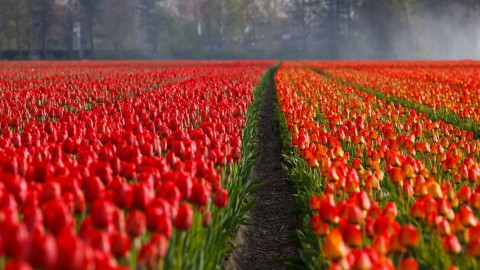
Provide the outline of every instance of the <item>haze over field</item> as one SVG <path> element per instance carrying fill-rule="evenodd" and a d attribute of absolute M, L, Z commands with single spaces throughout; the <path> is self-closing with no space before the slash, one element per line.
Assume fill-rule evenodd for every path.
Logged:
<path fill-rule="evenodd" d="M 480 57 L 480 1 L 476 0 L 0 0 L 0 58 L 154 58 L 158 59 L 239 58 L 345 59 L 460 59 Z"/>

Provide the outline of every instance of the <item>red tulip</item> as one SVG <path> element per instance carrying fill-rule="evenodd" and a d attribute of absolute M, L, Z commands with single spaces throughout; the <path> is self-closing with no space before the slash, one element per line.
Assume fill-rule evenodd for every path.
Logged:
<path fill-rule="evenodd" d="M 43 211 L 44 223 L 45 227 L 54 234 L 57 235 L 61 229 L 66 228 L 70 228 L 73 224 L 73 220 L 72 216 L 68 212 L 66 205 L 62 201 L 58 200 L 52 200 L 48 202 L 43 206 Z"/>
<path fill-rule="evenodd" d="M 458 254 L 460 253 L 462 249 L 462 245 L 460 243 L 458 239 L 455 235 L 447 235 L 449 236 L 444 237 L 442 241 L 442 246 L 443 248 L 447 253 Z"/>
<path fill-rule="evenodd" d="M 4 227 L 4 231 L 3 236 L 1 243 L 3 247 L 3 252 L 8 256 L 15 259 L 20 259 L 22 254 L 22 250 L 28 238 L 28 232 L 26 226 L 22 223 L 16 224 L 18 223 L 11 223 L 13 224 L 8 224 Z"/>
<path fill-rule="evenodd" d="M 416 229 L 413 225 L 409 224 L 403 226 L 400 231 L 400 238 L 402 245 L 408 248 L 417 246 L 418 242 L 418 233 Z"/>
<path fill-rule="evenodd" d="M 362 236 L 362 232 L 360 228 L 358 226 L 350 224 L 347 224 L 345 228 L 343 229 L 342 233 L 343 239 L 345 239 L 346 244 L 352 247 L 361 247 L 363 243 Z"/>
<path fill-rule="evenodd" d="M 107 201 L 102 199 L 97 199 L 91 206 L 90 212 L 90 216 L 92 220 L 93 225 L 100 229 L 104 229 L 105 228 L 113 222 L 114 213 L 114 209 L 111 203 Z"/>
<path fill-rule="evenodd" d="M 15 260 L 16 261 L 10 261 L 5 264 L 5 270 L 33 270 L 33 268 L 27 262 L 18 260 L 19 261 Z"/>
<path fill-rule="evenodd" d="M 384 255 L 384 256 L 388 254 L 390 249 L 390 240 L 388 236 L 389 235 L 376 235 L 373 240 L 372 245 L 372 247 L 376 249 L 380 254 Z"/>
<path fill-rule="evenodd" d="M 407 259 L 403 259 L 401 263 L 400 262 L 399 270 L 418 270 L 418 263 L 415 259 L 411 258 L 405 258 Z"/>
<path fill-rule="evenodd" d="M 217 207 L 222 208 L 224 208 L 228 203 L 228 191 L 224 189 L 220 189 L 215 192 L 214 203 Z"/>
<path fill-rule="evenodd" d="M 319 210 L 319 214 L 323 221 L 329 223 L 335 223 L 337 222 L 338 214 L 338 210 L 334 203 L 333 196 L 328 196 L 322 199 L 321 200 Z"/>
<path fill-rule="evenodd" d="M 27 227 L 31 233 L 36 224 L 43 224 L 43 217 L 42 212 L 40 208 L 27 206 L 23 211 L 23 221 Z"/>
<path fill-rule="evenodd" d="M 480 257 L 480 238 L 472 241 L 471 241 L 469 245 L 467 250 L 470 255 L 471 256 L 476 258 Z"/>
<path fill-rule="evenodd" d="M 168 243 L 167 240 L 163 234 L 159 234 L 157 233 L 152 236 L 150 241 L 151 243 L 152 244 L 156 246 L 158 254 L 156 255 L 160 258 L 164 258 L 166 256 L 168 247 Z"/>
<path fill-rule="evenodd" d="M 191 191 L 191 196 L 190 194 L 189 200 L 193 203 L 201 206 L 205 206 L 207 203 L 210 196 L 209 192 L 208 191 L 202 183 L 196 180 L 193 184 Z"/>
<path fill-rule="evenodd" d="M 390 181 L 391 180 L 393 184 L 397 185 L 403 182 L 405 178 L 405 177 L 404 173 L 402 169 L 398 167 L 393 167 L 395 168 L 390 169 L 389 173 L 390 177 Z"/>
<path fill-rule="evenodd" d="M 327 235 L 329 231 L 329 227 L 328 223 L 324 223 L 321 219 L 320 215 L 316 214 L 314 215 L 313 215 L 310 221 L 310 225 L 317 236 L 323 236 Z"/>
<path fill-rule="evenodd" d="M 146 220 L 145 215 L 141 212 L 133 209 L 132 213 L 131 211 L 127 220 L 126 230 L 130 237 L 134 238 L 143 235 L 146 229 Z"/>
<path fill-rule="evenodd" d="M 312 195 L 311 199 L 310 197 L 309 205 L 309 209 L 312 210 L 319 210 L 320 205 L 321 201 L 319 197 L 315 195 Z"/>
<path fill-rule="evenodd" d="M 193 213 L 191 209 L 189 204 L 183 203 L 185 204 L 181 204 L 179 208 L 176 216 L 173 223 L 175 227 L 177 229 L 186 231 L 190 229 L 192 222 L 193 217 Z"/>
<path fill-rule="evenodd" d="M 145 210 L 146 208 L 149 204 L 152 198 L 152 192 L 149 187 L 145 184 L 138 184 L 133 187 L 133 195 L 132 206 L 140 210 Z"/>
<path fill-rule="evenodd" d="M 374 269 L 372 261 L 366 251 L 360 250 L 355 250 L 354 255 L 354 261 L 352 267 L 353 270 L 363 270 Z"/>
<path fill-rule="evenodd" d="M 55 266 L 57 258 L 57 244 L 54 237 L 50 234 L 45 234 L 39 230 L 34 230 L 30 236 L 25 243 L 23 251 L 23 258 L 32 266 L 36 268 L 42 268 L 49 269 Z"/>
<path fill-rule="evenodd" d="M 171 221 L 168 218 L 165 212 L 161 207 L 155 205 L 151 205 L 147 207 L 146 216 L 146 228 L 151 231 L 164 233 L 169 239 L 171 235 L 172 225 Z"/>
<path fill-rule="evenodd" d="M 112 254 L 117 257 L 123 257 L 129 252 L 130 248 L 130 240 L 127 234 L 126 233 L 117 231 L 113 233 L 110 240 L 112 249 Z"/>
<path fill-rule="evenodd" d="M 343 210 L 342 217 L 346 218 L 350 223 L 355 224 L 363 224 L 364 214 L 361 208 L 356 205 L 352 203 L 347 203 L 344 208 Z"/>
<path fill-rule="evenodd" d="M 457 195 L 459 200 L 459 201 L 464 202 L 464 203 L 469 202 L 470 198 L 472 194 L 470 187 L 466 186 L 462 186 L 459 190 Z"/>
<path fill-rule="evenodd" d="M 82 269 L 84 262 L 86 254 L 83 242 L 71 232 L 68 230 L 64 230 L 58 235 L 57 239 L 58 257 L 56 267 L 58 269 L 71 269 L 73 270 Z"/>
<path fill-rule="evenodd" d="M 152 243 L 148 243 L 143 246 L 142 247 L 137 258 L 137 267 L 149 269 L 153 269 L 156 265 L 158 262 L 158 249 L 156 245 Z"/>

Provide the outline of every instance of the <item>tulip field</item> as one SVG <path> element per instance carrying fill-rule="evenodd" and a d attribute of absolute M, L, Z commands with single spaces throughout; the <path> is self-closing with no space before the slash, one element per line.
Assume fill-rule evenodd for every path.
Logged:
<path fill-rule="evenodd" d="M 296 269 L 480 269 L 480 63 L 475 61 L 401 62 L 372 62 L 182 61 L 86 61 L 82 62 L 0 62 L 0 269 L 221 269 L 233 266 L 225 263 L 240 226 L 249 226 L 248 211 L 257 199 L 254 193 L 268 184 L 268 178 L 259 183 L 251 180 L 254 166 L 270 166 L 258 163 L 261 153 L 255 150 L 264 91 L 276 91 L 275 133 L 283 143 L 283 168 L 293 189 L 297 209 L 291 209 L 301 221 L 301 227 L 292 232 L 292 239 L 298 246 L 298 257 L 277 259 L 284 267 Z"/>
<path fill-rule="evenodd" d="M 284 63 L 275 76 L 280 113 L 278 118 L 283 128 L 282 135 L 285 150 L 286 168 L 290 171 L 292 183 L 298 192 L 297 201 L 303 208 L 304 229 L 296 232 L 301 244 L 299 265 L 313 269 L 478 269 L 480 253 L 480 226 L 478 222 L 480 202 L 478 183 L 480 179 L 480 142 L 471 130 L 460 129 L 466 122 L 455 122 L 456 118 L 478 121 L 478 78 L 479 64 L 475 62 L 457 63 L 397 63 L 314 62 L 310 63 Z M 415 110 L 417 103 L 427 106 L 426 114 Z M 456 115 L 442 120 L 431 120 L 430 114 L 437 119 L 442 115 Z M 396 98 L 397 104 L 391 101 L 392 96 Z M 467 128 L 478 128 L 474 123 Z"/>
<path fill-rule="evenodd" d="M 0 63 L 0 125 L 1 129 L 0 148 L 1 176 L 0 195 L 1 269 L 213 269 L 221 263 L 231 233 L 241 221 L 248 206 L 248 196 L 256 187 L 248 182 L 249 169 L 255 160 L 252 151 L 255 119 L 254 89 L 273 61 L 239 63 L 191 62 L 157 63 L 153 62 L 33 63 Z"/>

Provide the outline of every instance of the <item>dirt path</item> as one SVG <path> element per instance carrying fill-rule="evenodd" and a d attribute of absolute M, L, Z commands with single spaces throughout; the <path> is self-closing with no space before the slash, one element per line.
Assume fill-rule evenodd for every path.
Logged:
<path fill-rule="evenodd" d="M 284 269 L 286 268 L 272 261 L 281 258 L 298 256 L 298 248 L 292 243 L 288 233 L 293 230 L 299 228 L 300 224 L 296 216 L 292 211 L 295 206 L 293 197 L 294 189 L 286 182 L 286 176 L 281 167 L 282 157 L 282 143 L 279 137 L 274 133 L 274 123 L 275 111 L 274 104 L 276 100 L 272 80 L 265 92 L 262 106 L 260 110 L 259 133 L 259 139 L 255 150 L 261 153 L 261 158 L 254 170 L 252 176 L 257 182 L 268 181 L 267 185 L 256 193 L 258 199 L 247 214 L 252 224 L 247 226 L 241 226 L 232 245 L 234 250 L 224 268 L 229 269 L 247 270 L 256 269 Z"/>

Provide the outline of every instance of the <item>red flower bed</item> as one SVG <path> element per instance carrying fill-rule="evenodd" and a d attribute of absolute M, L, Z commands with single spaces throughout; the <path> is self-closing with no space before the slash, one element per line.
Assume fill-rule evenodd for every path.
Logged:
<path fill-rule="evenodd" d="M 232 165 L 241 159 L 243 129 L 246 123 L 245 113 L 253 98 L 253 89 L 271 62 L 80 62 L 72 63 L 56 62 L 36 63 L 0 63 L 0 178 L 0 252 L 3 256 L 6 269 L 108 269 L 140 266 L 157 268 L 166 263 L 175 263 L 179 248 L 189 244 L 180 241 L 194 241 L 180 232 L 191 230 L 192 226 L 220 226 L 211 222 L 212 214 L 228 206 L 229 196 L 226 186 L 230 178 Z M 206 230 L 202 237 L 206 238 L 215 233 Z"/>

